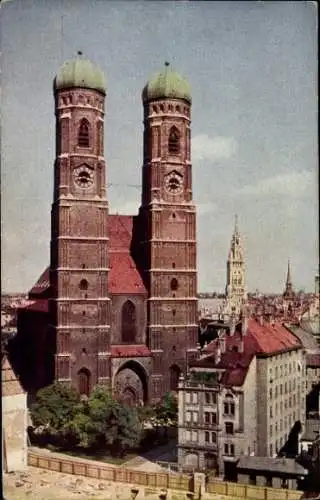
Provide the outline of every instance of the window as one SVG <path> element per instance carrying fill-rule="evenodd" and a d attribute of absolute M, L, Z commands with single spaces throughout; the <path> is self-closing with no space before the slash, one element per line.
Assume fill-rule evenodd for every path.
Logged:
<path fill-rule="evenodd" d="M 192 415 L 192 419 L 194 423 L 198 423 L 198 412 L 193 412 Z"/>
<path fill-rule="evenodd" d="M 271 443 L 269 447 L 269 452 L 271 458 L 273 455 L 273 446 Z"/>
<path fill-rule="evenodd" d="M 191 431 L 187 430 L 186 433 L 186 441 L 191 441 Z"/>
<path fill-rule="evenodd" d="M 233 434 L 234 432 L 233 424 L 232 422 L 229 422 L 225 423 L 225 430 L 226 434 Z"/>
<path fill-rule="evenodd" d="M 197 404 L 198 402 L 198 394 L 195 392 L 193 392 L 192 395 L 192 402 L 193 404 Z"/>
<path fill-rule="evenodd" d="M 191 422 L 191 413 L 192 412 L 188 411 L 186 413 L 186 422 Z"/>
<path fill-rule="evenodd" d="M 271 405 L 270 407 L 269 414 L 270 418 L 274 417 L 273 416 L 273 410 Z"/>
<path fill-rule="evenodd" d="M 227 456 L 229 453 L 229 446 L 226 442 L 224 445 L 224 452 Z"/>
<path fill-rule="evenodd" d="M 234 444 L 230 444 L 230 455 L 234 456 L 235 452 L 235 449 Z"/>
<path fill-rule="evenodd" d="M 205 393 L 205 402 L 206 404 L 210 404 L 211 400 L 211 394 L 209 393 Z"/>
<path fill-rule="evenodd" d="M 171 280 L 170 287 L 172 291 L 176 291 L 178 288 L 178 282 L 176 278 L 174 278 Z"/>
<path fill-rule="evenodd" d="M 122 308 L 121 321 L 121 337 L 123 343 L 131 343 L 135 342 L 136 338 L 136 309 L 133 303 L 128 300 L 124 304 Z"/>
<path fill-rule="evenodd" d="M 215 425 L 217 422 L 217 416 L 215 412 L 205 412 L 204 417 L 205 415 L 205 424 L 210 425 Z"/>
<path fill-rule="evenodd" d="M 197 442 L 198 440 L 198 432 L 196 431 L 192 431 L 192 440 L 193 442 Z"/>
<path fill-rule="evenodd" d="M 188 404 L 190 404 L 191 400 L 191 394 L 190 392 L 186 392 L 185 397 L 185 402 Z"/>
<path fill-rule="evenodd" d="M 207 431 L 205 431 L 205 442 L 208 443 L 210 442 L 210 433 Z"/>
<path fill-rule="evenodd" d="M 180 138 L 178 129 L 176 127 L 172 127 L 170 130 L 169 134 L 168 147 L 169 154 L 171 154 L 176 155 L 180 153 Z"/>
<path fill-rule="evenodd" d="M 215 432 L 212 432 L 211 435 L 211 441 L 212 443 L 216 443 L 217 441 L 217 436 Z"/>
<path fill-rule="evenodd" d="M 79 286 L 80 290 L 82 290 L 83 291 L 88 289 L 88 281 L 86 279 L 82 279 L 80 282 Z"/>
<path fill-rule="evenodd" d="M 82 119 L 79 126 L 78 137 L 78 146 L 81 147 L 85 147 L 85 148 L 89 147 L 89 123 L 85 118 L 83 119 Z"/>
<path fill-rule="evenodd" d="M 269 430 L 269 435 L 272 436 L 272 432 L 273 430 L 272 425 L 270 425 Z"/>

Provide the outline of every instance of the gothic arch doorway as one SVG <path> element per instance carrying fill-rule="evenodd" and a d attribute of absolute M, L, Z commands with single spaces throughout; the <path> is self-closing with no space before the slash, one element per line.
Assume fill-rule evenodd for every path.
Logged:
<path fill-rule="evenodd" d="M 181 369 L 175 363 L 173 366 L 172 364 L 169 370 L 170 380 L 170 391 L 177 391 L 178 387 L 179 379 L 181 373 Z"/>
<path fill-rule="evenodd" d="M 82 368 L 78 373 L 78 389 L 80 394 L 88 396 L 90 392 L 90 380 L 91 376 L 90 372 L 86 368 Z"/>
<path fill-rule="evenodd" d="M 129 360 L 122 365 L 118 370 L 114 378 L 113 389 L 116 394 L 124 401 L 131 405 L 145 404 L 148 400 L 148 383 L 146 371 L 141 364 L 133 360 Z"/>

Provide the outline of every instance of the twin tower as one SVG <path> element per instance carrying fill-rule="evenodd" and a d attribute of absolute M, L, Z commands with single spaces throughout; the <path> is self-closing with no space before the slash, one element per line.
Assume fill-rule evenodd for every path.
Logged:
<path fill-rule="evenodd" d="M 54 198 L 52 207 L 49 318 L 49 331 L 55 341 L 55 380 L 73 384 L 81 393 L 88 394 L 94 385 L 103 384 L 132 399 L 139 400 L 156 400 L 169 390 L 176 388 L 180 373 L 185 371 L 188 361 L 196 355 L 197 329 L 196 212 L 192 197 L 192 185 L 190 143 L 190 125 L 191 95 L 188 83 L 166 63 L 164 70 L 151 78 L 143 90 L 142 96 L 144 115 L 142 183 L 141 207 L 138 215 L 120 216 L 109 214 L 106 177 L 104 130 L 106 87 L 103 73 L 89 61 L 78 58 L 63 64 L 54 82 L 56 125 L 56 154 L 54 180 Z M 135 272 L 134 285 L 130 288 L 128 284 Z"/>

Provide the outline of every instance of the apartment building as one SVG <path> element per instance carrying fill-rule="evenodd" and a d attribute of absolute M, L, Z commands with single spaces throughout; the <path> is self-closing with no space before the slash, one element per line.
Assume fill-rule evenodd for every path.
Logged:
<path fill-rule="evenodd" d="M 214 469 L 223 476 L 231 464 L 242 455 L 275 456 L 284 444 L 295 421 L 300 420 L 303 424 L 305 417 L 305 352 L 299 340 L 281 324 L 264 322 L 250 318 L 237 324 L 233 332 L 232 328 L 223 330 L 223 336 L 216 339 L 200 352 L 197 360 L 192 363 L 186 378 L 181 377 L 179 382 L 178 461 L 182 467 L 197 469 Z"/>

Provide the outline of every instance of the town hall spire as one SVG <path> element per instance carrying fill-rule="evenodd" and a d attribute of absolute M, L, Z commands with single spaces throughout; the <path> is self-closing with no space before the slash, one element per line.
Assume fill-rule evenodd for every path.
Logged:
<path fill-rule="evenodd" d="M 245 299 L 245 279 L 244 256 L 242 243 L 238 225 L 238 216 L 235 214 L 235 220 L 234 231 L 232 236 L 227 265 L 227 281 L 226 288 L 227 312 L 235 314 L 240 314 L 241 309 L 243 302 Z"/>

